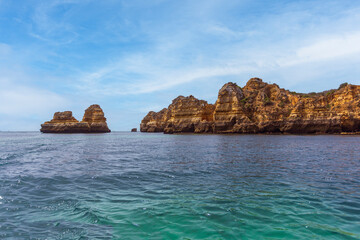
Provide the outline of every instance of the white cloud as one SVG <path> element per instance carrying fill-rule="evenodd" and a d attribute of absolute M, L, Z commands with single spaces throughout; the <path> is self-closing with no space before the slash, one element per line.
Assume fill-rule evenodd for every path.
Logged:
<path fill-rule="evenodd" d="M 245 32 L 246 31 L 238 31 L 231 29 L 228 27 L 217 24 L 213 24 L 215 25 L 209 25 L 207 29 L 205 31 L 208 33 L 219 36 L 219 37 L 224 38 L 231 40 L 237 40 L 243 38 L 252 36 L 258 33 L 254 30 Z"/>
<path fill-rule="evenodd" d="M 304 91 L 314 87 L 323 88 L 323 83 L 316 84 L 317 79 L 324 77 L 329 83 L 359 75 L 356 67 L 360 61 L 359 3 L 344 4 L 341 0 L 329 1 L 325 10 L 320 2 L 257 3 L 253 1 L 209 0 L 175 2 L 163 0 L 139 1 L 50 0 L 39 2 L 30 2 L 22 8 L 10 8 L 19 11 L 13 16 L 17 24 L 10 35 L 18 38 L 3 38 L 15 48 L 0 42 L 0 102 L 0 114 L 6 114 L 7 120 L 25 121 L 30 114 L 45 116 L 45 121 L 55 111 L 76 109 L 75 105 L 85 105 L 94 100 L 114 105 L 126 98 L 123 111 L 138 111 L 126 102 L 137 103 L 146 111 L 146 106 L 159 109 L 164 106 L 157 94 L 163 93 L 167 96 L 191 92 L 196 95 L 214 88 L 209 82 L 221 85 L 223 81 L 245 81 L 252 76 L 262 77 L 267 81 L 276 82 L 285 87 L 299 85 L 307 81 L 315 84 L 304 84 Z M 24 27 L 33 38 L 23 38 Z M 68 98 L 76 102 L 69 108 Z M 32 122 L 37 126 L 42 122 L 36 119 Z M 0 127 L 6 125 L 0 118 Z M 3 23 L 5 31 L 7 22 Z"/>
<path fill-rule="evenodd" d="M 339 35 L 327 36 L 322 39 L 317 41 L 311 45 L 305 46 L 300 48 L 295 51 L 295 55 L 290 58 L 278 61 L 279 66 L 290 66 L 304 63 L 308 63 L 320 61 L 327 61 L 349 56 L 356 55 L 360 54 L 360 32 L 353 32 Z"/>
<path fill-rule="evenodd" d="M 153 61 L 152 57 L 139 56 L 136 58 L 132 58 L 126 60 L 111 64 L 93 72 L 87 73 L 80 77 L 80 82 L 76 86 L 80 92 L 87 94 L 102 95 L 123 95 L 149 93 L 168 89 L 178 85 L 206 78 L 219 76 L 236 75 L 244 72 L 253 70 L 254 68 L 250 66 L 240 66 L 225 64 L 211 67 L 209 66 L 204 67 L 199 65 L 189 66 L 182 66 L 180 69 L 173 66 L 166 66 L 160 61 Z M 160 58 L 166 62 L 166 57 L 155 56 L 154 59 Z M 138 75 L 136 79 L 131 79 L 132 74 Z"/>
<path fill-rule="evenodd" d="M 241 75 L 245 73 L 256 73 L 270 71 L 282 71 L 286 68 L 314 62 L 322 62 L 333 61 L 339 58 L 357 56 L 360 51 L 360 32 L 347 33 L 329 36 L 325 36 L 309 45 L 298 48 L 288 49 L 285 47 L 277 46 L 282 50 L 277 52 L 271 49 L 266 49 L 263 51 L 257 50 L 237 51 L 236 47 L 230 50 L 231 55 L 222 55 L 215 61 L 209 57 L 208 65 L 205 55 L 200 62 L 195 61 L 187 64 L 179 63 L 179 67 L 176 67 L 177 62 L 167 63 L 173 61 L 173 58 L 168 56 L 169 52 L 166 48 L 159 52 L 152 52 L 132 55 L 89 73 L 86 73 L 79 77 L 80 81 L 76 86 L 78 90 L 84 94 L 105 95 L 114 96 L 135 94 L 150 93 L 168 89 L 178 85 L 212 77 L 222 77 L 232 75 Z M 301 78 L 296 78 L 296 81 L 301 81 Z"/>
<path fill-rule="evenodd" d="M 47 113 L 51 110 L 63 105 L 67 102 L 65 99 L 59 95 L 49 91 L 38 89 L 33 87 L 8 85 L 6 88 L 1 87 L 0 92 L 0 102 L 2 103 L 0 106 L 0 114 L 8 115 L 25 116 L 30 114 L 33 115 L 39 115 Z"/>
<path fill-rule="evenodd" d="M 38 129 L 43 122 L 51 119 L 54 112 L 67 109 L 70 103 L 62 96 L 53 92 L 38 88 L 29 86 L 23 86 L 19 84 L 11 84 L 0 79 L 0 117 L 0 130 L 12 130 L 16 131 L 21 130 L 25 131 Z"/>
<path fill-rule="evenodd" d="M 111 96 L 148 93 L 169 89 L 178 85 L 206 78 L 234 75 L 266 73 L 268 71 L 281 71 L 285 68 L 306 63 L 334 60 L 356 54 L 360 51 L 360 32 L 350 32 L 359 17 L 356 13 L 349 14 L 339 11 L 335 19 L 331 12 L 326 16 L 319 14 L 319 4 L 295 4 L 285 4 L 283 8 L 277 12 L 271 11 L 262 12 L 256 19 L 247 18 L 246 11 L 244 19 L 231 16 L 222 16 L 230 10 L 243 4 L 238 3 L 215 0 L 207 2 L 205 9 L 202 1 L 194 3 L 190 1 L 177 5 L 178 11 L 168 14 L 159 13 L 163 18 L 157 19 L 158 16 L 133 18 L 125 13 L 126 18 L 118 17 L 123 22 L 127 22 L 129 18 L 132 23 L 127 31 L 138 37 L 144 37 L 145 46 L 136 53 L 132 50 L 127 53 L 126 45 L 120 56 L 112 56 L 108 58 L 109 64 L 105 64 L 100 59 L 98 64 L 104 67 L 95 68 L 74 77 L 73 88 L 83 95 Z M 30 34 L 34 37 L 42 40 L 64 44 L 71 43 L 77 36 L 76 30 L 77 24 L 71 21 L 72 17 L 76 16 L 84 6 L 76 7 L 83 1 L 73 0 L 55 0 L 38 5 L 33 17 L 36 27 L 35 31 Z M 138 1 L 129 3 L 125 2 L 121 4 L 129 12 L 134 11 L 134 6 L 140 12 L 147 7 Z M 329 37 L 329 25 L 338 27 Z M 346 35 L 338 29 L 346 24 Z M 151 7 L 164 1 L 147 3 Z M 119 26 L 117 24 L 114 29 L 111 21 L 110 33 Z M 67 9 L 75 8 L 70 14 L 66 14 Z M 103 30 L 98 36 L 108 36 Z M 84 71 L 79 65 L 79 72 Z M 306 30 L 315 26 L 311 31 Z M 240 6 L 239 11 L 243 11 Z"/>
<path fill-rule="evenodd" d="M 68 21 L 67 14 L 66 16 L 67 11 L 61 10 L 65 12 L 60 17 L 58 16 L 54 17 L 53 15 L 59 15 L 59 12 L 56 11 L 60 9 L 65 5 L 72 5 L 86 2 L 85 1 L 81 2 L 77 0 L 57 0 L 55 1 L 51 1 L 43 2 L 36 6 L 34 13 L 32 18 L 34 25 L 30 27 L 29 31 L 29 35 L 35 38 L 40 40 L 51 44 L 58 45 L 68 44 L 74 41 L 78 36 L 78 34 L 75 29 L 73 25 Z"/>
<path fill-rule="evenodd" d="M 38 118 L 49 114 L 49 111 L 57 110 L 60 106 L 64 106 L 67 104 L 67 100 L 61 95 L 45 89 L 39 86 L 36 86 L 34 79 L 38 80 L 39 76 L 45 77 L 44 75 L 40 75 L 29 73 L 28 68 L 24 63 L 24 60 L 19 52 L 9 45 L 4 44 L 0 44 L 0 106 L 0 114 L 2 118 L 6 115 L 6 119 L 13 119 L 15 126 L 17 121 L 24 121 L 24 119 L 33 118 Z M 4 129 L 9 129 L 12 128 L 7 126 L 5 119 L 0 119 L 0 127 Z"/>
<path fill-rule="evenodd" d="M 0 43 L 0 58 L 3 57 L 4 57 L 10 54 L 11 53 L 11 49 L 10 45 L 2 43 Z"/>

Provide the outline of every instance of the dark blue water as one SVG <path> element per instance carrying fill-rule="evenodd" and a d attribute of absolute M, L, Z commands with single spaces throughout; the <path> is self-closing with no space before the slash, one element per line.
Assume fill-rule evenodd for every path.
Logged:
<path fill-rule="evenodd" d="M 4 133 L 0 134 L 0 239 L 360 239 L 360 136 L 280 136 L 252 135 L 176 135 L 125 133 L 60 135 L 33 133 Z"/>

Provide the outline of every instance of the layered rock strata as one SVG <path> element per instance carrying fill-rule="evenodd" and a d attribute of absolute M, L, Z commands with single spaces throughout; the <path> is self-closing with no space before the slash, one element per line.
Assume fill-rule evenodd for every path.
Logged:
<path fill-rule="evenodd" d="M 95 103 L 85 110 L 85 113 L 81 122 L 74 118 L 71 111 L 60 112 L 56 112 L 52 120 L 48 121 L 41 125 L 40 131 L 44 133 L 101 133 L 110 132 L 106 122 L 106 118 L 104 117 L 104 113 L 100 106 Z"/>
<path fill-rule="evenodd" d="M 243 88 L 234 83 L 227 83 L 220 90 L 215 104 L 209 104 L 205 101 L 199 100 L 192 96 L 187 97 L 179 96 L 168 107 L 158 112 L 150 112 L 145 116 L 140 125 L 140 131 L 147 132 L 182 133 L 184 132 L 203 133 L 325 133 L 360 132 L 360 85 L 342 84 L 339 89 L 326 91 L 319 93 L 312 93 L 306 94 L 291 92 L 281 88 L 276 84 L 268 84 L 257 78 L 251 78 Z"/>
<path fill-rule="evenodd" d="M 213 121 L 213 113 L 215 106 L 211 104 L 209 104 L 205 101 L 196 99 L 194 96 L 183 97 L 185 96 L 180 96 L 172 101 L 168 108 L 165 108 L 159 112 L 149 112 L 142 121 L 140 127 L 140 132 L 161 132 L 170 133 L 193 132 L 212 132 L 212 127 L 210 123 L 214 122 Z"/>

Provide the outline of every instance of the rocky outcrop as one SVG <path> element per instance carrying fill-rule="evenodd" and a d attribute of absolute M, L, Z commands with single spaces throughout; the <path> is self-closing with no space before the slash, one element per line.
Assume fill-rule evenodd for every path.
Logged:
<path fill-rule="evenodd" d="M 164 109 L 157 113 L 150 111 L 145 117 L 142 121 L 139 129 L 143 132 L 161 132 L 170 133 L 193 132 L 212 132 L 211 125 L 208 124 L 213 121 L 213 117 L 214 105 L 210 104 L 203 100 L 199 100 L 192 96 L 186 97 L 180 96 L 173 100 L 169 107 Z"/>
<path fill-rule="evenodd" d="M 88 123 L 90 128 L 90 132 L 94 132 L 92 133 L 99 132 L 110 132 L 110 130 L 107 125 L 106 120 L 105 116 L 104 118 L 104 113 L 100 106 L 96 104 L 95 104 L 93 105 L 92 105 L 86 109 L 82 120 L 81 122 L 83 122 Z"/>
<path fill-rule="evenodd" d="M 104 113 L 99 105 L 95 104 L 85 110 L 85 113 L 82 121 L 80 122 L 73 117 L 71 111 L 60 112 L 56 112 L 52 120 L 45 123 L 41 125 L 40 131 L 44 133 L 101 133 L 110 132 L 106 122 L 106 118 L 104 117 Z"/>
<path fill-rule="evenodd" d="M 220 89 L 216 103 L 213 105 L 192 96 L 186 97 L 181 96 L 173 100 L 169 107 L 157 112 L 149 112 L 141 122 L 140 128 L 141 132 L 153 132 L 176 133 L 188 132 L 201 133 L 327 133 L 360 132 L 360 86 L 348 84 L 342 84 L 339 89 L 326 91 L 319 93 L 312 93 L 306 94 L 291 92 L 281 88 L 276 84 L 268 84 L 257 78 L 251 78 L 243 88 L 234 83 L 227 83 Z"/>
<path fill-rule="evenodd" d="M 137 128 L 133 128 L 132 127 L 131 132 L 137 132 Z"/>

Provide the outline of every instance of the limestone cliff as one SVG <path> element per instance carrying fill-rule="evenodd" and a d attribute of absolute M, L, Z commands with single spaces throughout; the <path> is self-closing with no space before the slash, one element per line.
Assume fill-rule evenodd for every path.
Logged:
<path fill-rule="evenodd" d="M 165 108 L 157 113 L 150 111 L 145 117 L 142 121 L 139 129 L 143 132 L 162 132 L 169 133 L 192 132 L 212 132 L 211 125 L 208 123 L 213 121 L 213 117 L 214 105 L 210 104 L 203 100 L 199 100 L 192 96 L 186 97 L 180 96 L 174 99 L 167 109 Z"/>
<path fill-rule="evenodd" d="M 348 84 L 341 85 L 340 89 L 314 93 L 304 94 L 292 92 L 281 88 L 276 84 L 268 84 L 257 78 L 251 78 L 243 88 L 234 83 L 227 83 L 220 89 L 216 103 L 213 105 L 192 96 L 186 97 L 181 96 L 173 100 L 172 104 L 157 113 L 151 111 L 142 121 L 140 127 L 141 132 L 154 132 L 177 133 L 185 132 L 206 133 L 327 133 L 356 132 L 360 131 L 360 86 Z"/>
<path fill-rule="evenodd" d="M 93 105 L 92 105 L 86 109 L 83 117 L 82 122 L 88 123 L 90 128 L 90 132 L 110 132 L 110 130 L 107 125 L 106 120 L 105 116 L 104 118 L 104 113 L 100 106 L 96 104 L 95 104 Z"/>
<path fill-rule="evenodd" d="M 100 106 L 95 104 L 85 110 L 85 113 L 82 121 L 80 122 L 73 117 L 71 111 L 60 112 L 56 112 L 52 120 L 48 121 L 41 125 L 40 131 L 44 133 L 97 133 L 110 132 L 110 129 L 108 128 L 104 114 Z"/>

